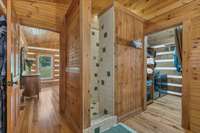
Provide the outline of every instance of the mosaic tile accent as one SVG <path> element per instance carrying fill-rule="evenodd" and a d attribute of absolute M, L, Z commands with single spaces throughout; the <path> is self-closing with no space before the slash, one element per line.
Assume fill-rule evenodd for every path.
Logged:
<path fill-rule="evenodd" d="M 99 62 L 98 64 L 99 58 L 99 45 L 100 47 L 99 38 L 99 31 L 95 29 L 91 29 L 91 35 L 92 33 L 91 40 L 91 58 L 92 56 L 91 63 L 91 80 L 90 89 L 91 87 L 90 91 L 91 101 L 90 109 L 91 115 L 90 113 L 91 119 L 93 119 L 98 118 L 99 114 L 99 84 L 98 82 L 99 78 L 98 80 L 99 74 L 98 70 Z"/>
<path fill-rule="evenodd" d="M 114 28 L 114 8 L 112 8 L 110 9 L 99 17 L 99 23 L 101 26 L 99 33 L 100 45 L 100 50 L 99 55 L 101 64 L 99 68 L 99 77 L 101 82 L 101 86 L 99 86 L 99 91 L 100 103 L 100 113 L 105 114 L 105 108 L 106 110 L 106 114 L 110 114 L 113 115 L 114 113 Z"/>
<path fill-rule="evenodd" d="M 100 28 L 99 31 L 96 29 L 91 29 L 91 58 L 92 56 L 91 63 L 91 87 L 90 91 L 91 99 L 91 119 L 93 120 L 99 117 L 100 116 L 107 114 L 113 115 L 114 113 L 114 8 L 111 8 L 106 12 L 99 17 L 99 24 Z"/>

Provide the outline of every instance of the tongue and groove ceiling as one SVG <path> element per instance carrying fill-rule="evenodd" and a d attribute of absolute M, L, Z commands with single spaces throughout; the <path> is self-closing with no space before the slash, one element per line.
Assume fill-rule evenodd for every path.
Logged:
<path fill-rule="evenodd" d="M 23 33 L 25 38 L 28 45 L 28 46 L 39 47 L 48 48 L 57 49 L 59 48 L 60 38 L 59 34 L 58 33 L 47 30 L 35 28 L 25 26 L 21 26 L 21 30 Z"/>
<path fill-rule="evenodd" d="M 195 0 L 114 0 L 116 1 L 124 6 L 129 9 L 136 14 L 147 20 L 148 20 L 155 17 L 170 11 L 171 10 L 178 8 L 187 4 Z"/>
<path fill-rule="evenodd" d="M 21 24 L 27 26 L 36 27 L 49 30 L 59 32 L 62 26 L 62 24 L 64 16 L 72 1 L 73 0 L 13 0 L 13 5 L 17 16 Z M 185 5 L 194 0 L 114 0 L 115 1 L 123 5 L 128 8 L 133 12 L 138 15 L 147 20 L 160 15 L 174 9 Z M 113 0 L 92 0 L 92 11 L 93 15 L 95 15 L 99 13 L 110 5 L 113 1 Z"/>
<path fill-rule="evenodd" d="M 50 30 L 54 31 L 59 32 L 63 21 L 64 16 L 71 2 L 71 0 L 13 0 L 13 5 L 17 16 L 21 24 L 24 25 L 28 26 L 41 28 Z"/>

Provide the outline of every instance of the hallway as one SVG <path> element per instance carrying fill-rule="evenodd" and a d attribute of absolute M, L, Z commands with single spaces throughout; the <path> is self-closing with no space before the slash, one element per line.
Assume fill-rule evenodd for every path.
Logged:
<path fill-rule="evenodd" d="M 17 133 L 73 133 L 73 132 L 59 114 L 59 91 L 58 87 L 48 87 L 50 88 L 46 88 L 42 89 L 41 94 L 40 92 L 40 97 L 39 101 L 35 100 L 32 100 L 26 101 L 25 105 L 21 111 L 20 112 L 20 116 L 21 116 L 18 122 L 16 123 L 20 125 L 18 125 Z"/>

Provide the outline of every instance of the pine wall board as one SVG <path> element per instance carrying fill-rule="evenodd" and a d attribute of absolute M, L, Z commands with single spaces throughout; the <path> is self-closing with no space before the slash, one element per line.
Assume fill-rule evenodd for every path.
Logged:
<path fill-rule="evenodd" d="M 190 109 L 190 127 L 193 132 L 196 133 L 200 132 L 200 57 L 199 59 L 200 51 L 200 16 L 198 17 L 192 18 L 191 23 L 191 41 L 190 56 L 189 60 L 190 68 L 189 66 L 190 72 Z"/>
<path fill-rule="evenodd" d="M 61 73 L 60 86 L 60 110 L 64 117 L 66 118 L 77 133 L 82 132 L 85 128 L 89 127 L 90 122 L 89 117 L 90 113 L 89 106 L 90 108 L 89 99 L 89 90 L 90 64 L 89 59 L 90 61 L 90 54 L 89 50 L 90 44 L 90 24 L 91 4 L 91 0 L 74 0 L 70 6 L 70 7 L 66 14 L 61 35 L 60 57 L 62 62 L 60 68 Z"/>
<path fill-rule="evenodd" d="M 65 75 L 64 75 L 66 80 L 61 84 L 65 84 L 65 88 L 60 88 L 65 90 L 64 91 L 63 97 L 60 98 L 61 101 L 64 100 L 63 104 L 64 108 L 64 115 L 70 120 L 73 125 L 75 129 L 75 130 L 80 131 L 82 127 L 82 102 L 81 77 L 81 71 L 80 73 L 81 65 L 81 55 L 80 28 L 80 9 L 79 7 L 81 2 L 77 1 L 72 5 L 70 13 L 67 14 L 65 23 L 66 25 L 65 33 L 66 39 L 63 45 L 65 45 L 65 54 L 66 52 L 65 58 L 65 62 L 64 71 Z M 62 94 L 62 89 L 61 92 Z"/>
<path fill-rule="evenodd" d="M 139 40 L 143 41 L 143 23 L 137 16 L 126 9 L 118 5 L 116 6 L 115 7 L 115 27 L 116 25 L 115 31 L 116 35 L 115 46 L 115 90 L 116 93 L 115 98 L 115 112 L 116 114 L 119 118 L 119 120 L 127 118 L 130 115 L 132 115 L 142 111 L 144 107 L 144 98 L 145 100 L 144 87 L 144 49 L 138 49 L 134 48 L 129 45 L 130 41 L 135 40 Z"/>
<path fill-rule="evenodd" d="M 200 30 L 199 26 L 200 18 L 200 0 L 194 0 L 194 1 L 184 6 L 170 11 L 166 13 L 156 17 L 148 21 L 145 25 L 145 32 L 146 34 L 158 31 L 164 29 L 169 28 L 173 26 L 182 24 L 183 26 L 183 51 L 182 49 L 183 57 L 183 77 L 182 81 L 183 87 L 182 94 L 182 124 L 184 128 L 191 130 L 191 132 L 195 133 L 199 133 L 200 129 L 200 124 L 199 126 L 200 120 L 200 107 L 199 109 L 200 101 L 200 89 L 199 68 L 199 64 L 200 58 L 198 58 L 200 53 L 199 52 L 199 46 Z"/>

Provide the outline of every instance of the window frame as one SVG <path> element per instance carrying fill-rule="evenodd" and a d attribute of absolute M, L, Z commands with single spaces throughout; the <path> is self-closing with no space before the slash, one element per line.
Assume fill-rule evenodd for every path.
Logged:
<path fill-rule="evenodd" d="M 38 55 L 38 59 L 37 60 L 38 64 L 37 67 L 39 75 L 40 73 L 40 58 L 43 57 L 50 57 L 51 59 L 51 67 L 50 65 L 51 69 L 51 76 L 46 78 L 40 76 L 40 79 L 43 80 L 49 80 L 53 79 L 53 74 L 54 76 L 53 71 L 53 65 L 54 61 L 53 63 L 54 58 L 53 60 L 53 55 L 49 54 L 42 54 Z"/>

